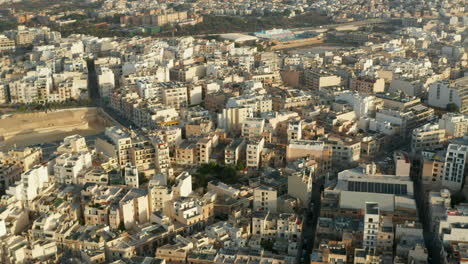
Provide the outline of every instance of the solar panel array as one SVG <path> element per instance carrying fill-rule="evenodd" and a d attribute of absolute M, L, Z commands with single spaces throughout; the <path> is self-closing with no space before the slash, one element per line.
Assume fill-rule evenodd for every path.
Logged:
<path fill-rule="evenodd" d="M 348 191 L 359 192 L 382 193 L 386 194 L 403 195 L 407 195 L 407 184 L 385 183 L 374 182 L 356 181 L 348 181 Z"/>

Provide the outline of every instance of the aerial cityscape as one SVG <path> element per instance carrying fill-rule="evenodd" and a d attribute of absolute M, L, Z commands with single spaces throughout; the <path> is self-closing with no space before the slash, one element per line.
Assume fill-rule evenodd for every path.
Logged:
<path fill-rule="evenodd" d="M 0 264 L 9 264 L 313 264 L 468 264 L 468 57 L 468 3 L 464 0 L 152 0 L 0 0 Z"/>

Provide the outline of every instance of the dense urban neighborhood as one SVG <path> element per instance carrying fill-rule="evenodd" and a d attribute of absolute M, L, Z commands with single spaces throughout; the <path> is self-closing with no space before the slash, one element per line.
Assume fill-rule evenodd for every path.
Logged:
<path fill-rule="evenodd" d="M 379 264 L 468 263 L 468 6 L 464 0 L 284 0 L 196 1 L 100 0 L 0 0 L 0 263 L 129 264 Z"/>

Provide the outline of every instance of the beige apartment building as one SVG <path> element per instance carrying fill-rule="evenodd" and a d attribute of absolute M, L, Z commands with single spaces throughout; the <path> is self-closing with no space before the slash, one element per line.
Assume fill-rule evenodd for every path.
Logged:
<path fill-rule="evenodd" d="M 92 204 L 86 205 L 83 211 L 84 218 L 86 226 L 87 225 L 108 225 L 109 223 L 109 210 L 108 206 L 102 204 L 96 203 Z"/>
<path fill-rule="evenodd" d="M 11 40 L 6 37 L 7 36 L 1 35 L 0 36 L 0 52 L 10 51 L 15 49 L 15 44 L 14 40 Z"/>
<path fill-rule="evenodd" d="M 305 71 L 304 74 L 305 83 L 307 88 L 315 90 L 319 90 L 322 88 L 336 86 L 340 86 L 341 84 L 341 77 L 338 76 L 334 74 L 324 70 L 311 69 Z"/>
<path fill-rule="evenodd" d="M 412 133 L 411 148 L 413 152 L 418 152 L 418 151 L 435 149 L 441 147 L 443 143 L 446 139 L 445 134 L 445 129 L 440 129 L 438 124 L 427 124 L 423 126 L 415 129 L 414 129 Z"/>
<path fill-rule="evenodd" d="M 172 107 L 176 109 L 179 109 L 188 105 L 187 87 L 180 85 L 176 85 L 176 83 L 168 83 L 171 85 L 168 85 L 164 86 L 162 94 L 163 103 L 167 106 Z"/>
<path fill-rule="evenodd" d="M 447 137 L 461 137 L 467 134 L 468 134 L 468 117 L 467 115 L 452 113 L 445 113 L 439 121 L 439 125 L 440 129 L 445 129 Z"/>
<path fill-rule="evenodd" d="M 307 157 L 315 159 L 320 164 L 319 168 L 323 171 L 330 171 L 331 167 L 333 151 L 331 146 L 320 141 L 304 140 L 293 140 L 287 145 L 286 150 L 286 161 L 292 161 L 298 159 Z"/>
<path fill-rule="evenodd" d="M 175 156 L 175 163 L 181 165 L 192 165 L 197 164 L 197 144 L 191 142 L 186 141 L 176 147 Z"/>
<path fill-rule="evenodd" d="M 351 80 L 350 85 L 350 89 L 357 92 L 365 94 L 371 94 L 380 93 L 385 91 L 385 80 L 382 78 L 377 79 L 366 77 L 359 77 L 356 79 Z"/>
<path fill-rule="evenodd" d="M 185 128 L 186 136 L 189 137 L 197 137 L 201 136 L 206 135 L 212 130 L 213 126 L 213 122 L 210 120 L 196 120 L 196 121 L 186 124 Z"/>
<path fill-rule="evenodd" d="M 225 164 L 228 164 L 233 165 L 237 164 L 240 159 L 244 157 L 245 140 L 242 138 L 236 138 L 226 147 L 224 152 L 225 160 Z"/>
<path fill-rule="evenodd" d="M 424 187 L 431 189 L 434 188 L 439 188 L 442 182 L 443 178 L 444 169 L 445 163 L 445 152 L 441 151 L 435 152 L 423 151 L 421 155 L 421 179 Z"/>
<path fill-rule="evenodd" d="M 253 208 L 254 211 L 264 211 L 274 213 L 278 212 L 277 211 L 277 192 L 274 188 L 262 185 L 254 189 Z"/>
<path fill-rule="evenodd" d="M 265 142 L 264 138 L 262 137 L 258 137 L 247 141 L 246 150 L 246 166 L 250 168 L 258 168 L 260 167 L 261 159 L 261 154 L 263 150 Z"/>
<path fill-rule="evenodd" d="M 242 137 L 249 139 L 254 139 L 258 137 L 261 137 L 264 129 L 265 124 L 265 120 L 263 118 L 259 118 L 249 117 L 251 118 L 247 118 L 242 124 L 242 126 L 241 133 Z"/>
<path fill-rule="evenodd" d="M 209 163 L 210 157 L 212 150 L 212 141 L 210 138 L 206 137 L 207 138 L 203 138 L 197 141 L 196 146 L 196 151 L 198 158 L 197 162 L 201 164 L 204 163 Z"/>
<path fill-rule="evenodd" d="M 187 20 L 188 16 L 187 15 L 187 11 L 182 11 L 180 12 L 176 12 L 163 14 L 157 15 L 151 17 L 152 24 L 155 25 L 162 26 L 170 24 Z"/>

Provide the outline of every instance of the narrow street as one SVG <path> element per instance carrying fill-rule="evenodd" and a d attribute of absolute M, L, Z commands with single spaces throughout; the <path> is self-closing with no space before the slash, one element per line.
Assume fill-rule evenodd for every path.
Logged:
<path fill-rule="evenodd" d="M 411 178 L 414 184 L 414 193 L 417 207 L 418 211 L 418 217 L 423 227 L 423 233 L 425 242 L 428 252 L 428 263 L 439 264 L 443 263 L 441 256 L 441 250 L 440 243 L 437 242 L 437 234 L 431 230 L 430 215 L 429 216 L 428 196 L 426 192 L 425 194 L 422 187 L 422 183 L 419 176 L 420 175 L 419 160 L 413 160 L 412 165 L 411 174 Z"/>
<path fill-rule="evenodd" d="M 104 104 L 101 99 L 99 94 L 98 85 L 98 81 L 96 76 L 94 60 L 87 60 L 88 76 L 88 89 L 89 95 L 94 105 L 103 109 L 106 113 L 123 126 L 128 128 L 130 127 L 137 128 L 132 121 L 127 119 L 115 110 Z"/>
<path fill-rule="evenodd" d="M 304 217 L 305 221 L 303 228 L 302 236 L 303 240 L 301 254 L 305 249 L 305 254 L 302 254 L 301 258 L 299 263 L 310 263 L 310 256 L 313 250 L 315 241 L 315 236 L 318 219 L 320 213 L 321 199 L 321 186 L 323 185 L 322 180 L 318 181 L 319 182 L 314 182 L 313 187 L 311 202 L 308 207 L 306 211 L 306 216 Z"/>

